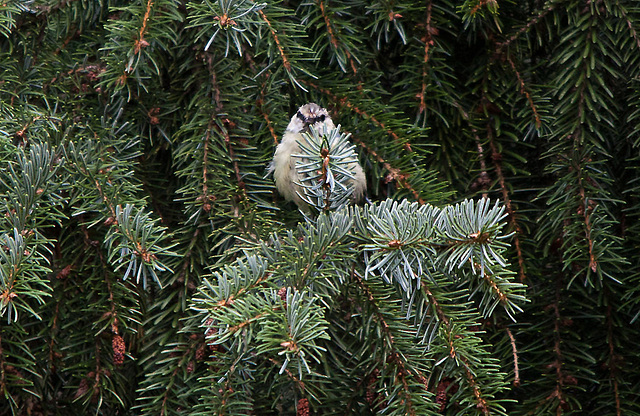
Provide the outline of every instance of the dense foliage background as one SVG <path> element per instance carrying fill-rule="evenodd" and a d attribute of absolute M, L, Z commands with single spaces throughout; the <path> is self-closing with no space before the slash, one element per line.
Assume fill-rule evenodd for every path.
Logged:
<path fill-rule="evenodd" d="M 10 0 L 0 3 L 0 157 L 3 162 L 0 227 L 0 414 L 150 414 L 545 414 L 640 415 L 640 290 L 640 185 L 640 4 L 633 0 L 554 1 L 252 0 Z M 309 221 L 277 195 L 264 170 L 295 108 L 310 101 L 322 104 L 352 137 L 367 175 L 371 201 L 408 199 L 419 204 L 348 211 Z M 502 235 L 513 232 L 507 253 L 479 234 L 460 234 L 486 255 L 509 258 L 500 288 L 473 274 L 475 266 L 453 270 L 438 263 L 454 257 L 456 266 L 468 263 L 457 248 L 438 252 L 426 242 L 419 256 L 394 262 L 430 269 L 415 289 L 390 284 L 358 270 L 358 265 L 371 266 L 383 241 L 372 230 L 376 215 L 404 230 L 448 229 L 449 235 L 489 217 L 492 233 L 500 233 L 500 217 L 469 205 L 437 210 L 467 198 L 498 198 L 508 215 Z M 300 346 L 280 341 L 293 321 L 310 336 Z M 387 240 L 388 248 L 400 248 L 405 240 Z M 309 353 L 307 373 L 301 351 Z M 449 239 L 438 247 L 454 247 Z"/>

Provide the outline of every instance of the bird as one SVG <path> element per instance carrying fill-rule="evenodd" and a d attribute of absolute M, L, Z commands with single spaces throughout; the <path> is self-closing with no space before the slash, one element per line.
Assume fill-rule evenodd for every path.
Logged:
<path fill-rule="evenodd" d="M 301 106 L 292 117 L 285 131 L 281 141 L 277 146 L 269 169 L 273 172 L 277 190 L 287 201 L 292 201 L 303 211 L 309 211 L 309 204 L 299 195 L 304 195 L 303 188 L 300 184 L 302 178 L 296 168 L 296 159 L 291 155 L 300 153 L 300 143 L 304 144 L 306 140 L 303 133 L 308 132 L 311 125 L 319 132 L 334 129 L 335 126 L 327 110 L 316 103 L 308 103 Z M 356 201 L 360 201 L 364 196 L 366 189 L 366 179 L 363 169 L 356 159 L 349 166 L 354 178 L 349 180 L 354 187 L 352 198 Z"/>

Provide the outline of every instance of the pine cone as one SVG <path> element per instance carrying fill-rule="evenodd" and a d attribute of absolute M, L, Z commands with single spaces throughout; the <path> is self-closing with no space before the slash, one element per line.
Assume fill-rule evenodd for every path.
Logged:
<path fill-rule="evenodd" d="M 115 335 L 112 339 L 113 361 L 115 365 L 121 365 L 123 362 L 126 349 L 125 343 L 123 339 L 120 335 Z"/>

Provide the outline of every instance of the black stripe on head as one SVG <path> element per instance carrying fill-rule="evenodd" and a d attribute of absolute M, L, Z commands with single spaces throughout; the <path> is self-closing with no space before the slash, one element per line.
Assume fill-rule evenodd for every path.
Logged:
<path fill-rule="evenodd" d="M 300 119 L 303 123 L 307 123 L 307 117 L 303 115 L 300 111 L 297 111 L 296 115 L 298 119 Z"/>
<path fill-rule="evenodd" d="M 322 115 L 309 119 L 306 120 L 305 123 L 310 125 L 318 122 L 322 122 L 325 120 L 326 116 L 327 115 L 322 114 Z"/>

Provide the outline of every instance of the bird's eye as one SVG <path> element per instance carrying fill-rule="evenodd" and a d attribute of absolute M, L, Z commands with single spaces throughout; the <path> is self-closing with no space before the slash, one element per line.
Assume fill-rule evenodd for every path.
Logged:
<path fill-rule="evenodd" d="M 325 116 L 324 114 L 320 116 L 319 115 L 318 119 L 321 123 L 322 122 L 325 120 Z"/>

